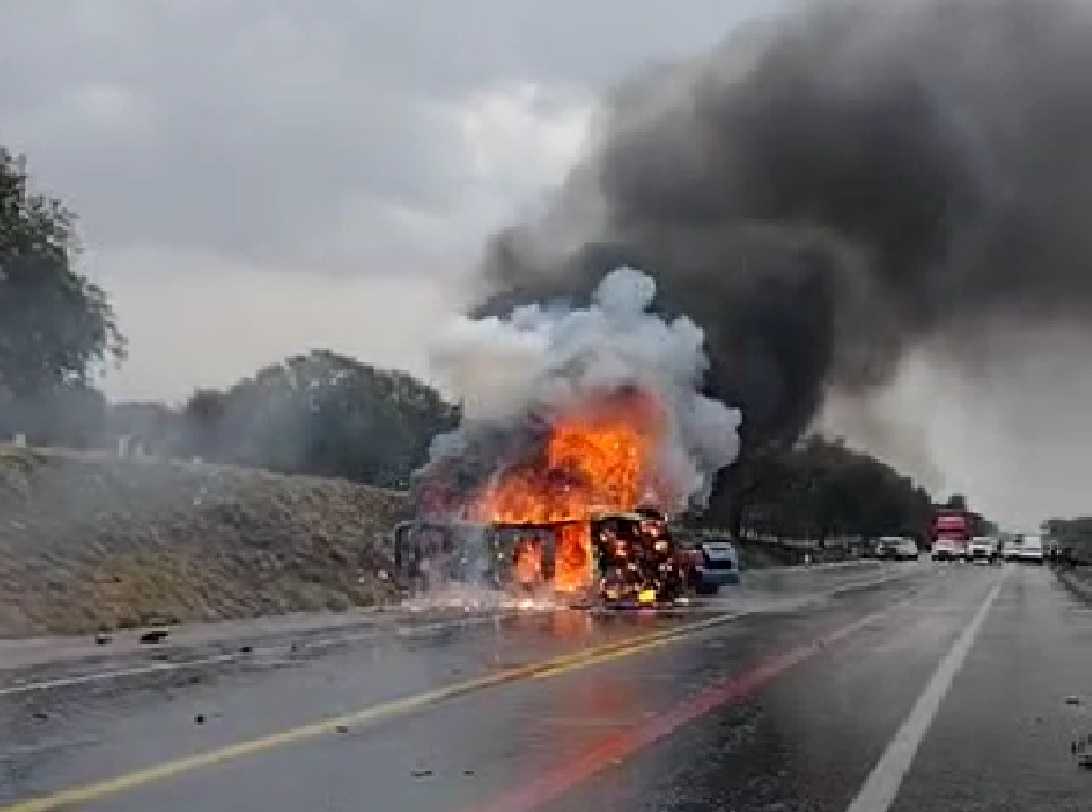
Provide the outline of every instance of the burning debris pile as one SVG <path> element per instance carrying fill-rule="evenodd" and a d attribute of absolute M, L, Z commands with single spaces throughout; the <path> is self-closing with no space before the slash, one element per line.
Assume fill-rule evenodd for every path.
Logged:
<path fill-rule="evenodd" d="M 437 524 L 463 522 L 472 527 L 522 528 L 526 533 L 494 541 L 486 557 L 492 567 L 498 558 L 511 559 L 507 580 L 529 586 L 547 580 L 555 592 L 575 594 L 595 579 L 596 546 L 629 534 L 633 550 L 654 542 L 657 553 L 643 558 L 659 572 L 675 572 L 660 525 L 633 512 L 641 509 L 669 515 L 708 499 L 715 473 L 733 462 L 739 450 L 740 411 L 699 394 L 706 365 L 702 331 L 685 315 L 668 321 L 650 312 L 657 289 L 649 275 L 624 266 L 603 277 L 587 308 L 573 309 L 557 304 L 535 304 L 516 308 L 504 317 L 460 320 L 440 339 L 433 356 L 434 368 L 463 409 L 457 430 L 436 439 L 429 464 L 419 474 L 416 493 L 420 515 Z M 615 524 L 603 523 L 607 514 L 615 515 Z"/>
<path fill-rule="evenodd" d="M 733 462 L 738 452 L 740 412 L 698 393 L 706 366 L 702 331 L 686 316 L 667 321 L 649 312 L 657 289 L 649 275 L 623 267 L 604 277 L 587 309 L 570 309 L 557 305 L 530 305 L 514 309 L 508 318 L 462 319 L 443 336 L 433 355 L 433 366 L 463 408 L 461 425 L 452 433 L 436 439 L 430 464 L 421 473 L 421 505 L 425 513 L 463 516 L 472 520 L 537 523 L 587 520 L 594 511 L 631 510 L 645 503 L 670 514 L 707 498 L 716 472 Z"/>

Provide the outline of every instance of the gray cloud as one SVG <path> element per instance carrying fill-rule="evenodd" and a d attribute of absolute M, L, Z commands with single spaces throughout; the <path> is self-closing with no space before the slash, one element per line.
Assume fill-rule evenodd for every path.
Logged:
<path fill-rule="evenodd" d="M 485 0 L 457 4 L 445 0 L 296 3 L 285 0 L 61 0 L 23 4 L 5 14 L 0 37 L 0 141 L 29 155 L 31 172 L 44 188 L 65 198 L 81 215 L 85 270 L 112 293 L 122 327 L 130 337 L 130 360 L 104 383 L 113 397 L 183 397 L 197 385 L 225 385 L 264 363 L 319 345 L 422 374 L 429 330 L 460 309 L 462 272 L 474 266 L 486 235 L 564 175 L 585 130 L 588 106 L 602 88 L 646 62 L 680 58 L 715 41 L 736 20 L 770 4 L 765 0 L 728 5 L 717 0 L 658 0 L 635 7 L 620 0 L 581 1 Z"/>
<path fill-rule="evenodd" d="M 419 227 L 432 218 L 451 265 L 468 265 L 494 211 L 479 185 L 496 182 L 495 195 L 510 194 L 511 181 L 474 176 L 460 111 L 482 92 L 525 81 L 542 88 L 526 114 L 547 120 L 592 97 L 599 87 L 649 59 L 676 56 L 703 45 L 747 8 L 726 12 L 711 0 L 648 4 L 640 13 L 618 0 L 595 3 L 485 0 L 470 3 L 331 0 L 320 4 L 234 0 L 192 2 L 82 0 L 64 3 L 26 4 L 7 16 L 0 38 L 0 132 L 30 153 L 37 174 L 63 192 L 84 217 L 86 238 L 99 247 L 161 246 L 204 251 L 234 260 L 290 268 L 382 273 L 437 269 Z M 545 181 L 531 161 L 525 161 L 528 188 Z"/>

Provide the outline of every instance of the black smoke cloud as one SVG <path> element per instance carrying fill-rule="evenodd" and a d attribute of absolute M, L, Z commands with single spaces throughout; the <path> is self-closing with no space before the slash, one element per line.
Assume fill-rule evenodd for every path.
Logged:
<path fill-rule="evenodd" d="M 902 356 L 925 340 L 956 357 L 990 333 L 1048 323 L 1092 324 L 1092 13 L 1086 4 L 1059 0 L 807 3 L 735 34 L 709 55 L 638 77 L 606 98 L 591 150 L 538 218 L 505 229 L 488 245 L 479 315 L 505 312 L 515 303 L 560 299 L 582 304 L 605 272 L 624 263 L 646 270 L 658 281 L 660 309 L 692 316 L 704 329 L 711 361 L 707 393 L 743 408 L 745 439 L 796 436 L 809 425 L 829 392 L 868 393 L 890 381 Z"/>

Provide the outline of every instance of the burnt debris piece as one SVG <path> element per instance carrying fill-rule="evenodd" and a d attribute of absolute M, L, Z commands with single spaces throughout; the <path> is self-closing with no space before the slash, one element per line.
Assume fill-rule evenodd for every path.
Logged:
<path fill-rule="evenodd" d="M 169 631 L 164 628 L 155 628 L 146 631 L 139 636 L 139 643 L 144 644 L 159 644 L 168 637 Z"/>

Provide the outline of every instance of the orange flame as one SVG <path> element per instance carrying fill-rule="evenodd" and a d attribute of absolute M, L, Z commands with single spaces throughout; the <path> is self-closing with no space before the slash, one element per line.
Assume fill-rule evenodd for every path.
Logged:
<path fill-rule="evenodd" d="M 514 566 L 516 579 L 522 586 L 534 586 L 539 582 L 543 574 L 542 550 L 541 545 L 532 540 L 524 539 L 516 546 Z"/>
<path fill-rule="evenodd" d="M 559 416 L 552 424 L 544 451 L 533 460 L 506 471 L 476 499 L 470 513 L 479 520 L 508 523 L 551 523 L 588 520 L 593 512 L 609 510 L 631 510 L 639 504 L 652 482 L 652 467 L 663 429 L 663 412 L 652 396 L 640 391 L 627 391 L 600 400 Z"/>
<path fill-rule="evenodd" d="M 478 521 L 511 524 L 555 524 L 555 589 L 573 591 L 588 580 L 592 558 L 590 520 L 595 512 L 633 510 L 642 502 L 653 482 L 653 465 L 664 430 L 664 413 L 654 398 L 644 391 L 628 390 L 586 404 L 558 416 L 552 424 L 544 450 L 534 459 L 505 471 L 474 501 L 469 514 Z"/>
<path fill-rule="evenodd" d="M 590 523 L 586 522 L 564 524 L 558 528 L 557 533 L 554 585 L 556 590 L 564 592 L 574 592 L 586 583 L 591 571 L 592 559 L 592 544 Z"/>

